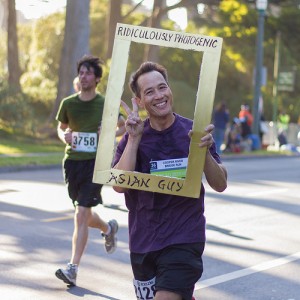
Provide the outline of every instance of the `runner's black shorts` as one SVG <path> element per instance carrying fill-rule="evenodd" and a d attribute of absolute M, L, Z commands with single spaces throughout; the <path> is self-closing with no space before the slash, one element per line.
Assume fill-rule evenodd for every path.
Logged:
<path fill-rule="evenodd" d="M 64 172 L 64 178 L 67 185 L 69 197 L 71 198 L 74 206 L 93 207 L 102 204 L 102 199 L 101 194 L 102 184 L 97 184 L 92 182 L 93 176 L 94 171 L 95 159 L 76 161 L 78 160 L 71 160 L 67 159 L 63 162 Z"/>
<path fill-rule="evenodd" d="M 143 254 L 131 253 L 130 256 L 133 273 L 135 280 L 143 281 L 147 281 L 155 278 L 155 291 L 168 291 L 176 293 L 182 296 L 182 299 L 187 300 L 191 300 L 192 298 L 195 283 L 201 278 L 203 271 L 203 266 L 202 255 L 204 250 L 205 242 L 201 243 L 179 244 L 169 246 L 160 250 Z"/>

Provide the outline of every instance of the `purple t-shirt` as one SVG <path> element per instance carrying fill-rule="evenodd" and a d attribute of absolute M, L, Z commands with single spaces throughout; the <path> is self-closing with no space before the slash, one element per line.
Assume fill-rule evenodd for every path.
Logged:
<path fill-rule="evenodd" d="M 129 211 L 129 247 L 131 252 L 138 253 L 144 253 L 161 249 L 172 244 L 203 242 L 205 241 L 204 192 L 204 188 L 201 182 L 201 193 L 199 199 L 180 196 L 128 189 L 125 193 L 125 197 L 126 205 Z M 175 114 L 175 122 L 168 128 L 162 131 L 157 131 L 151 128 L 148 118 L 144 123 L 144 132 L 138 148 L 137 161 L 135 171 L 145 173 L 150 173 L 150 162 L 154 161 L 188 157 L 190 140 L 188 133 L 192 128 L 192 120 L 187 119 L 179 115 Z M 128 139 L 128 134 L 126 133 L 120 142 L 117 149 L 114 164 L 118 162 L 124 149 Z M 217 162 L 221 162 L 214 145 L 209 150 Z"/>

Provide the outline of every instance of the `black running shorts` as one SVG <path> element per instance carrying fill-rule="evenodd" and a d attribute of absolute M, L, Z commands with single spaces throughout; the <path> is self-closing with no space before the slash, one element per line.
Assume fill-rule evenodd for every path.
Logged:
<path fill-rule="evenodd" d="M 72 200 L 74 206 L 93 207 L 97 205 L 102 203 L 102 199 L 101 194 L 102 184 L 97 184 L 92 182 L 95 162 L 95 159 L 78 161 L 66 159 L 64 162 L 64 175 L 65 181 L 67 185 L 69 196 Z"/>
<path fill-rule="evenodd" d="M 195 283 L 199 280 L 202 274 L 203 270 L 202 254 L 203 254 L 205 243 L 194 243 L 190 244 L 184 244 L 172 245 L 160 250 L 144 254 L 131 253 L 130 255 L 132 268 L 134 276 L 134 281 L 135 291 L 139 300 L 142 295 L 151 295 L 160 290 L 173 292 L 181 295 L 184 300 L 191 300 L 192 298 Z"/>

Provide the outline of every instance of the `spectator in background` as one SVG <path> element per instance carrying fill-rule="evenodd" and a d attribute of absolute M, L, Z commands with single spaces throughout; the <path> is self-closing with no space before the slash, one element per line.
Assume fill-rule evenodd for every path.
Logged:
<path fill-rule="evenodd" d="M 239 113 L 239 118 L 241 121 L 242 122 L 246 122 L 249 127 L 251 128 L 253 121 L 253 115 L 251 114 L 249 105 L 245 104 L 242 104 L 241 107 L 241 109 Z"/>
<path fill-rule="evenodd" d="M 263 144 L 263 138 L 264 134 L 267 134 L 268 132 L 268 125 L 267 127 L 266 122 L 263 114 L 261 114 L 260 121 L 259 132 L 260 142 L 262 146 Z"/>
<path fill-rule="evenodd" d="M 80 77 L 76 76 L 73 81 L 73 86 L 74 90 L 76 93 L 80 92 L 81 88 L 80 81 L 79 82 L 79 78 Z"/>
<path fill-rule="evenodd" d="M 243 151 L 249 151 L 253 150 L 252 148 L 253 140 L 255 136 L 252 134 L 252 130 L 251 127 L 253 123 L 253 115 L 251 114 L 249 105 L 245 104 L 241 104 L 241 109 L 239 113 L 239 117 L 241 129 L 242 143 L 241 141 Z"/>
<path fill-rule="evenodd" d="M 241 134 L 241 123 L 239 119 L 238 118 L 234 118 L 228 132 L 227 141 L 225 151 L 227 152 L 238 153 L 242 151 L 241 143 L 242 139 Z"/>
<path fill-rule="evenodd" d="M 285 110 L 284 110 L 280 111 L 280 112 L 278 116 L 278 127 L 279 131 L 287 133 L 290 120 L 290 116 L 287 114 Z"/>
<path fill-rule="evenodd" d="M 213 123 L 215 127 L 214 132 L 213 130 L 213 135 L 216 145 L 217 153 L 220 154 L 222 153 L 222 147 L 221 147 L 224 141 L 225 133 L 227 127 L 229 122 L 229 112 L 224 101 L 218 104 L 213 112 Z"/>
<path fill-rule="evenodd" d="M 279 146 L 285 145 L 288 144 L 287 137 L 289 124 L 290 120 L 290 116 L 288 115 L 284 109 L 279 112 L 277 123 L 278 136 L 277 136 L 279 144 Z"/>

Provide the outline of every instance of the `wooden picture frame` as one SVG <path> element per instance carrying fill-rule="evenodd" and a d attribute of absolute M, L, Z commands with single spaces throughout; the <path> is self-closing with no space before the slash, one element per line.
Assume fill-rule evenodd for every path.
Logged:
<path fill-rule="evenodd" d="M 222 38 L 144 27 L 118 23 L 116 30 L 110 70 L 105 100 L 103 115 L 94 171 L 93 182 L 102 184 L 146 191 L 198 198 L 200 194 L 202 177 L 206 153 L 207 149 L 198 146 L 201 137 L 205 135 L 205 127 L 211 122 L 211 118 L 220 60 L 222 45 Z M 115 143 L 115 128 L 117 123 L 120 106 L 120 100 L 122 96 L 126 75 L 126 71 L 129 55 L 131 42 L 141 43 L 203 52 L 203 56 L 199 75 L 199 79 L 193 123 L 193 134 L 191 138 L 186 174 L 186 178 L 181 178 L 162 176 L 131 171 L 118 170 L 111 167 L 113 159 Z"/>

